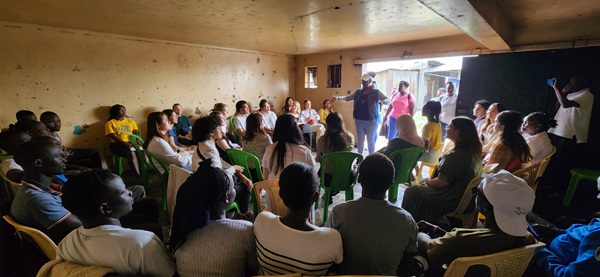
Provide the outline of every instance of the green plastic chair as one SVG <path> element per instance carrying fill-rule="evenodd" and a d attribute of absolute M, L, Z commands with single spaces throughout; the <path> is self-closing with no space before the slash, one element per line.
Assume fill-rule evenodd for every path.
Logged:
<path fill-rule="evenodd" d="M 128 135 L 129 141 L 133 146 L 135 150 L 138 161 L 139 168 L 142 181 L 142 185 L 146 188 L 148 188 L 150 183 L 150 179 L 148 174 L 149 168 L 147 157 L 145 151 L 141 149 L 140 145 L 141 145 L 145 142 L 140 136 L 133 134 Z"/>
<path fill-rule="evenodd" d="M 345 191 L 346 201 L 353 200 L 354 198 L 353 187 L 356 182 L 356 178 L 353 180 L 349 180 L 352 168 L 355 163 L 359 164 L 363 160 L 363 156 L 357 153 L 346 151 L 340 151 L 327 154 L 320 158 L 320 162 L 322 170 L 320 170 L 320 186 L 325 192 L 324 199 L 323 224 L 327 221 L 329 210 L 329 199 L 331 195 L 331 191 Z M 326 163 L 330 163 L 333 167 L 333 171 L 330 185 L 325 183 L 325 172 L 324 168 Z M 318 209 L 318 200 L 315 203 L 315 209 Z"/>
<path fill-rule="evenodd" d="M 600 170 L 596 170 L 577 168 L 575 168 L 570 171 L 571 177 L 568 188 L 567 192 L 563 201 L 563 206 L 569 206 L 573 198 L 578 185 L 581 180 L 585 180 L 596 181 L 600 176 Z"/>
<path fill-rule="evenodd" d="M 254 155 L 248 152 L 236 149 L 231 148 L 226 150 L 227 154 L 234 165 L 238 165 L 244 168 L 243 174 L 252 181 L 252 177 L 249 168 L 249 161 L 253 161 L 256 169 L 259 182 L 264 180 L 262 173 L 262 168 L 261 168 L 259 159 Z M 258 204 L 254 192 L 254 187 L 251 192 L 251 200 L 253 204 L 253 214 L 257 216 L 259 212 L 258 208 Z"/>
<path fill-rule="evenodd" d="M 390 160 L 394 163 L 395 171 L 395 176 L 394 181 L 390 188 L 388 192 L 388 200 L 391 202 L 395 202 L 397 199 L 398 191 L 398 187 L 400 183 L 411 185 L 410 179 L 411 173 L 420 158 L 425 150 L 423 147 L 408 147 L 410 148 L 405 148 L 394 151 L 390 156 Z"/>
<path fill-rule="evenodd" d="M 113 159 L 117 174 L 122 177 L 123 173 L 123 167 L 122 160 L 123 162 L 123 157 L 117 155 L 113 155 Z"/>
<path fill-rule="evenodd" d="M 0 155 L 6 155 L 7 153 L 8 152 L 4 151 L 1 147 L 0 150 Z"/>
<path fill-rule="evenodd" d="M 237 143 L 241 145 L 241 137 L 239 137 L 235 131 L 236 129 L 234 123 L 234 117 L 233 115 L 228 118 L 228 123 L 229 121 L 231 133 L 235 136 L 236 140 Z"/>
<path fill-rule="evenodd" d="M 170 171 L 166 163 L 158 156 L 148 151 L 145 151 L 146 155 L 148 158 L 148 164 L 151 169 L 155 171 L 160 175 L 163 204 L 163 212 L 167 207 L 167 202 L 166 204 L 167 194 L 168 180 Z M 156 166 L 157 162 L 163 170 L 162 175 Z"/>
<path fill-rule="evenodd" d="M 123 173 L 123 157 L 117 155 L 113 155 L 113 162 L 115 166 L 117 174 L 122 177 Z M 142 132 L 141 129 L 138 129 L 138 134 L 136 134 L 140 137 L 142 136 Z"/>

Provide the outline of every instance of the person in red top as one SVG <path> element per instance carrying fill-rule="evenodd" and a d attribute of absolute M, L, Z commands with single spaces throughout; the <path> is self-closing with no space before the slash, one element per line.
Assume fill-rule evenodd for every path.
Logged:
<path fill-rule="evenodd" d="M 383 119 L 383 123 L 389 125 L 388 134 L 387 139 L 391 140 L 395 138 L 398 132 L 396 126 L 396 120 L 400 115 L 405 114 L 409 114 L 412 116 L 414 115 L 415 107 L 415 99 L 413 95 L 408 91 L 409 83 L 405 81 L 400 81 L 398 89 L 398 92 L 394 93 L 391 98 L 391 102 Z M 389 114 L 389 120 L 387 119 Z"/>

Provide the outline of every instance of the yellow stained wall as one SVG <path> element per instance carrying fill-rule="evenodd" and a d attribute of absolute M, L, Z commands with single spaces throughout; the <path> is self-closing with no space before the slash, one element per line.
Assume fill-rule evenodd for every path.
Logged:
<path fill-rule="evenodd" d="M 320 109 L 324 99 L 331 98 L 335 95 L 346 95 L 360 88 L 361 84 L 359 79 L 363 71 L 361 63 L 365 62 L 390 60 L 411 59 L 439 56 L 449 56 L 490 53 L 485 47 L 466 35 L 457 35 L 434 39 L 362 48 L 350 49 L 332 52 L 296 56 L 295 71 L 295 96 L 301 103 L 305 99 L 310 99 L 315 110 Z M 342 114 L 347 129 L 356 135 L 352 114 L 354 104 L 350 103 L 335 102 L 332 108 Z M 341 88 L 327 88 L 328 79 L 327 72 L 327 65 L 342 64 Z M 317 88 L 304 88 L 305 71 L 307 66 L 317 66 Z"/>
<path fill-rule="evenodd" d="M 265 98 L 274 105 L 274 110 L 280 110 L 285 99 L 293 91 L 294 74 L 294 59 L 290 56 L 152 40 L 98 33 L 10 23 L 0 25 L 0 122 L 3 129 L 15 121 L 15 113 L 22 108 L 32 110 L 38 116 L 45 111 L 54 111 L 62 118 L 62 128 L 59 133 L 67 147 L 93 147 L 107 153 L 108 140 L 104 135 L 104 124 L 107 120 L 109 106 L 118 103 L 123 104 L 145 134 L 147 113 L 169 108 L 177 102 L 183 105 L 185 115 L 192 115 L 194 119 L 207 114 L 215 102 L 225 102 L 229 107 L 230 114 L 234 113 L 236 100 L 246 100 L 256 109 L 261 98 Z M 77 136 L 72 135 L 74 125 L 90 124 L 85 134 Z"/>

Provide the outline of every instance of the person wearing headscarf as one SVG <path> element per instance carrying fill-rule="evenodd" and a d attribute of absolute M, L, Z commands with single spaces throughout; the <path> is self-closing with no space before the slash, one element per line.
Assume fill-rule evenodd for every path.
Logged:
<path fill-rule="evenodd" d="M 396 125 L 398 132 L 397 136 L 393 139 L 389 141 L 387 147 L 386 147 L 378 151 L 389 157 L 394 152 L 397 150 L 412 147 L 424 147 L 424 143 L 423 139 L 419 136 L 417 132 L 416 125 L 411 115 L 407 114 L 404 114 L 399 116 L 396 120 Z"/>

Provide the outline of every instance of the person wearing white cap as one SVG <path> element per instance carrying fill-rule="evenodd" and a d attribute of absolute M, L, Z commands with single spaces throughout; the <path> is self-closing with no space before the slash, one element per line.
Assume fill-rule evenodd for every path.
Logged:
<path fill-rule="evenodd" d="M 535 199 L 535 193 L 524 180 L 513 175 L 504 169 L 485 178 L 478 187 L 473 188 L 477 210 L 486 216 L 484 228 L 469 229 L 463 228 L 455 228 L 451 232 L 447 232 L 434 225 L 424 221 L 418 223 L 421 232 L 418 236 L 419 249 L 428 256 L 430 270 L 440 270 L 442 265 L 451 263 L 455 258 L 462 257 L 479 256 L 498 252 L 535 243 L 535 238 L 527 230 L 526 216 L 532 209 Z M 438 238 L 431 239 L 431 236 L 442 235 Z"/>
<path fill-rule="evenodd" d="M 377 126 L 381 120 L 381 116 L 379 110 L 379 103 L 388 104 L 389 101 L 387 96 L 379 90 L 372 87 L 372 82 L 375 74 L 371 72 L 361 75 L 362 89 L 357 90 L 353 93 L 345 96 L 334 96 L 331 101 L 333 103 L 338 100 L 345 102 L 354 101 L 354 107 L 353 116 L 355 120 L 355 125 L 357 132 L 357 141 L 358 151 L 361 155 L 364 150 L 365 135 L 366 135 L 369 155 L 375 151 L 375 145 L 377 138 Z"/>

